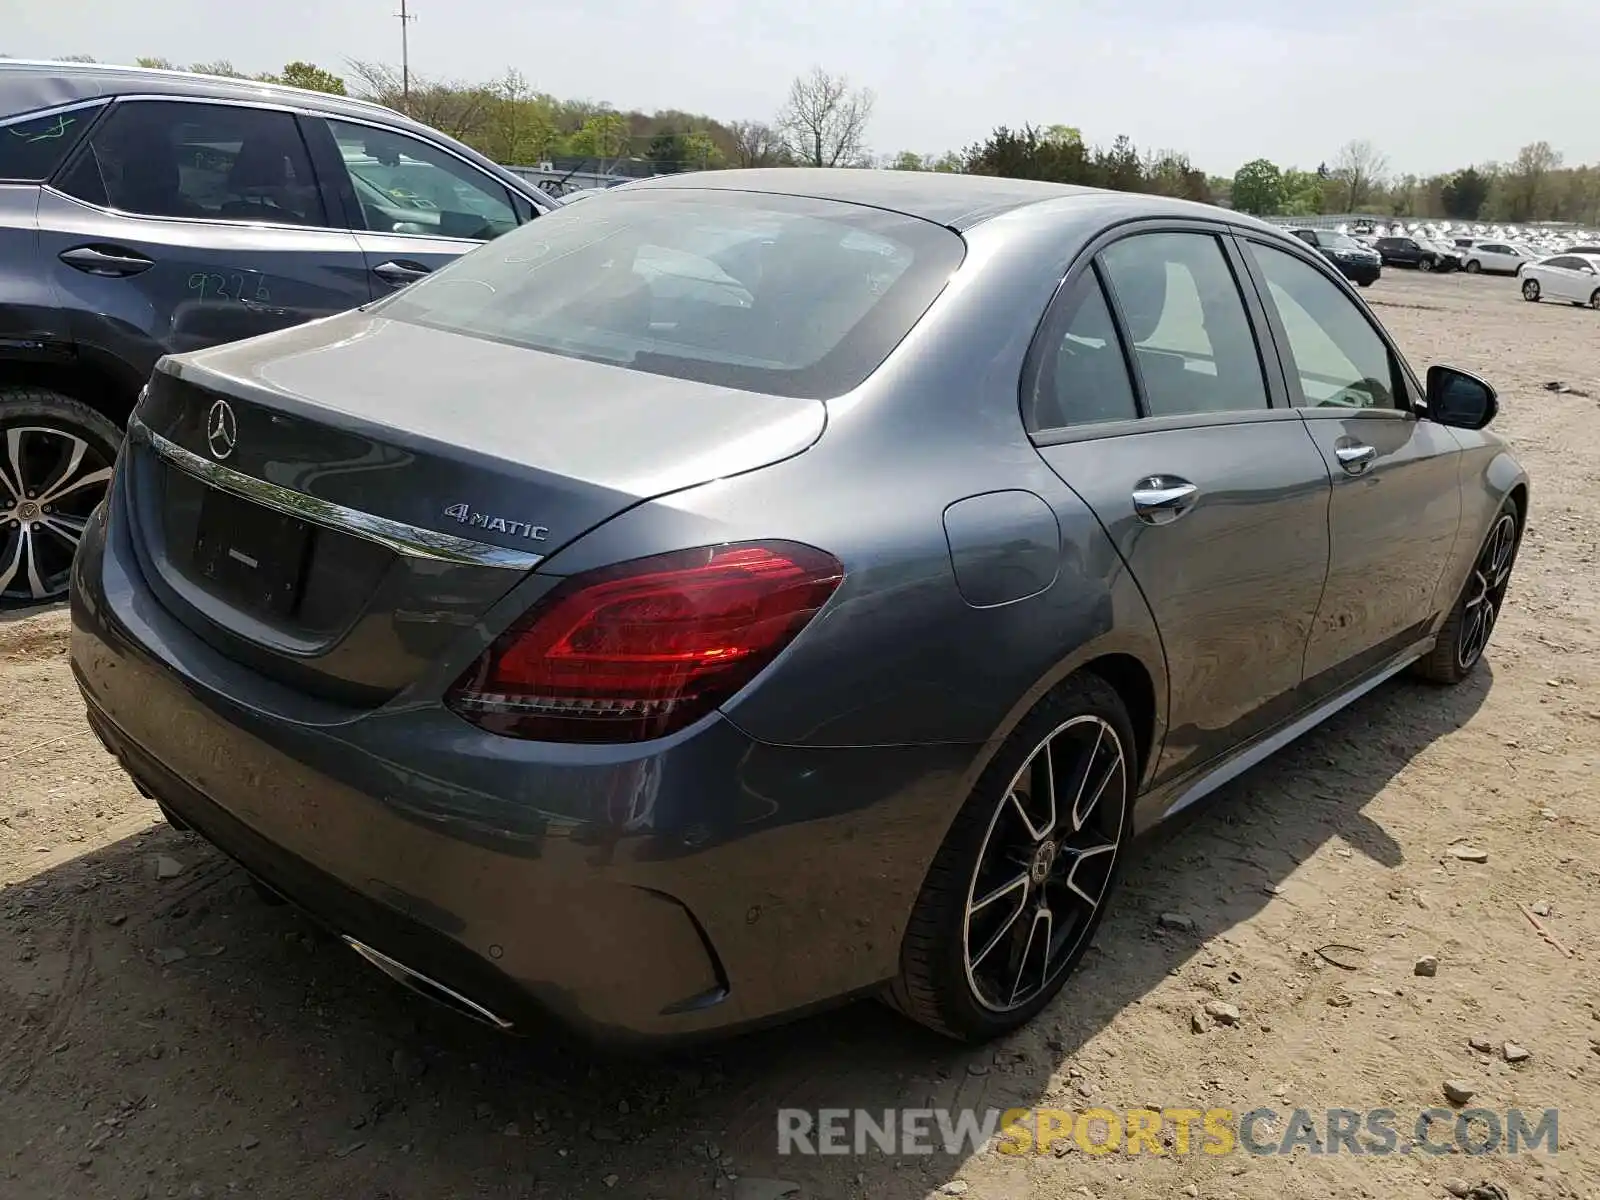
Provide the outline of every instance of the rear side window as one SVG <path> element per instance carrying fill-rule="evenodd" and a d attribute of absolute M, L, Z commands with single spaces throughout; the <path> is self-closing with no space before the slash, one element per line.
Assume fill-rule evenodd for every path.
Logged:
<path fill-rule="evenodd" d="M 1035 375 L 1026 393 L 1025 420 L 1030 432 L 1137 418 L 1138 409 L 1119 339 L 1102 287 L 1094 271 L 1082 275 L 1065 301 L 1052 312 L 1042 333 Z"/>
<path fill-rule="evenodd" d="M 379 305 L 386 317 L 553 353 L 757 392 L 818 399 L 839 395 L 859 385 L 917 323 L 963 258 L 965 243 L 950 230 L 918 218 L 840 202 L 769 194 L 663 189 L 616 193 L 561 208 L 411 285 Z"/>
<path fill-rule="evenodd" d="M 97 129 L 60 184 L 63 190 L 89 203 L 146 216 L 229 220 L 287 225 L 325 226 L 328 222 L 295 117 L 286 112 L 242 106 L 153 101 L 121 103 Z"/>
<path fill-rule="evenodd" d="M 1269 402 L 1256 341 L 1233 272 L 1216 237 L 1198 233 L 1155 233 L 1132 236 L 1112 245 L 1101 256 L 1111 288 L 1124 315 L 1151 417 L 1269 408 Z"/>
<path fill-rule="evenodd" d="M 66 110 L 60 110 L 44 115 L 23 116 L 0 123 L 0 180 L 37 182 L 49 178 L 66 157 L 99 110 L 99 104 Z"/>

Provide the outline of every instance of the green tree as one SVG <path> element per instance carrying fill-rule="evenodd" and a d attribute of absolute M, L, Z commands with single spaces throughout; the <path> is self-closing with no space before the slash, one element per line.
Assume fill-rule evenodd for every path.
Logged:
<path fill-rule="evenodd" d="M 681 135 L 668 126 L 656 133 L 652 139 L 646 152 L 646 157 L 651 160 L 658 174 L 674 173 L 683 170 L 686 158 Z"/>
<path fill-rule="evenodd" d="M 1257 215 L 1271 215 L 1283 212 L 1288 198 L 1283 173 L 1277 165 L 1263 157 L 1242 165 L 1234 175 L 1231 192 L 1232 204 L 1236 210 Z"/>
<path fill-rule="evenodd" d="M 178 69 L 171 59 L 163 57 L 136 57 L 135 65 L 142 68 L 153 69 L 173 70 Z"/>
<path fill-rule="evenodd" d="M 899 153 L 887 164 L 890 169 L 902 171 L 923 171 L 927 169 L 923 155 L 913 151 L 906 150 Z"/>
<path fill-rule="evenodd" d="M 311 63 L 299 60 L 286 64 L 274 81 L 305 89 L 338 95 L 347 95 L 346 84 L 341 77 Z"/>
<path fill-rule="evenodd" d="M 1488 197 L 1490 181 L 1475 168 L 1470 166 L 1452 175 L 1441 189 L 1440 199 L 1445 215 L 1455 219 L 1474 221 L 1478 219 Z"/>
<path fill-rule="evenodd" d="M 606 110 L 589 117 L 569 140 L 568 145 L 570 152 L 576 155 L 604 160 L 621 158 L 626 154 L 631 138 L 628 122 L 623 115 L 613 110 Z"/>
<path fill-rule="evenodd" d="M 681 161 L 691 168 L 697 170 L 706 170 L 722 165 L 724 160 L 722 152 L 708 132 L 693 131 L 682 135 L 679 139 L 680 151 L 682 155 Z"/>
<path fill-rule="evenodd" d="M 1301 171 L 1292 167 L 1284 172 L 1283 179 L 1285 198 L 1283 211 L 1286 215 L 1301 216 L 1317 215 L 1325 212 L 1325 189 L 1330 184 L 1323 167 L 1315 171 Z"/>

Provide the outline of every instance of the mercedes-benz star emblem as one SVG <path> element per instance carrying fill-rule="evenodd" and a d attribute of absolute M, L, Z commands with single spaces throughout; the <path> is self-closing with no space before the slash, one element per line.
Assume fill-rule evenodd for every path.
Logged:
<path fill-rule="evenodd" d="M 213 457 L 219 460 L 226 459 L 236 447 L 238 436 L 236 417 L 231 405 L 226 400 L 218 399 L 210 408 L 207 419 L 207 442 Z"/>

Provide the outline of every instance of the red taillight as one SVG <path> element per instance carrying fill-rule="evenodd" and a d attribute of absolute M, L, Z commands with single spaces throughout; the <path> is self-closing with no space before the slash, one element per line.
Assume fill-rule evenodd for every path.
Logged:
<path fill-rule="evenodd" d="M 629 742 L 659 737 L 689 724 L 722 703 L 772 661 L 822 607 L 843 577 L 842 567 L 832 556 L 807 546 L 783 541 L 704 547 L 635 560 L 572 577 L 556 587 L 485 652 L 450 689 L 445 703 L 460 716 L 492 732 L 521 738 L 568 742 Z"/>

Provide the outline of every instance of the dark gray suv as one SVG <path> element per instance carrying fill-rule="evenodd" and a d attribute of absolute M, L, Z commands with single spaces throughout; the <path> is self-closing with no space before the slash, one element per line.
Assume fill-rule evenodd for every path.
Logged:
<path fill-rule="evenodd" d="M 36 603 L 61 597 L 84 522 L 103 495 L 127 416 L 159 357 L 244 338 L 360 306 L 555 207 L 543 192 L 470 149 L 381 106 L 348 98 L 246 81 L 122 67 L 9 61 L 0 63 L 0 603 Z"/>

